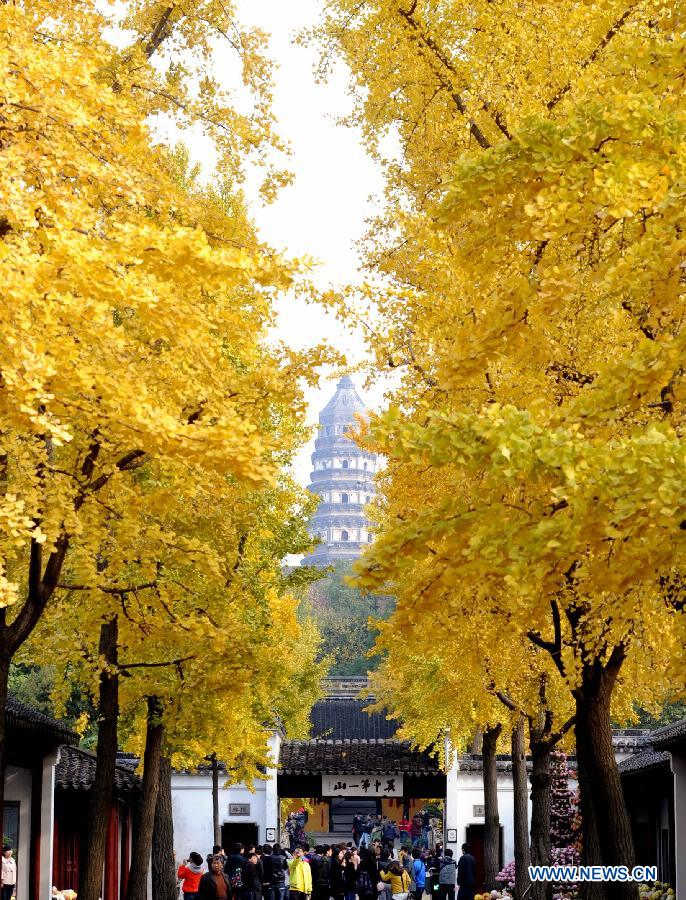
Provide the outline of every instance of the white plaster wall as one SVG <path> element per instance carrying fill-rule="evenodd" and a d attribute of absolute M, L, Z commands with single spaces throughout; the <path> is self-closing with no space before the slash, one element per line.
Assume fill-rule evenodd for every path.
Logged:
<path fill-rule="evenodd" d="M 183 774 L 174 773 L 172 777 L 172 803 L 174 826 L 174 846 L 177 862 L 187 857 L 190 851 L 197 851 L 204 857 L 212 850 L 213 842 L 212 803 L 211 775 Z M 272 823 L 266 822 L 266 781 L 255 780 L 252 793 L 246 785 L 234 785 L 228 788 L 223 787 L 220 777 L 219 804 L 219 825 L 229 822 L 245 824 L 254 823 L 258 825 L 258 842 L 264 842 L 266 838 L 266 827 Z M 229 807 L 231 803 L 250 804 L 250 816 L 229 816 Z"/>
<path fill-rule="evenodd" d="M 677 898 L 686 897 L 686 753 L 674 750 L 671 754 L 671 767 L 674 779 L 674 808 L 675 830 L 676 888 L 676 894 Z"/>
<path fill-rule="evenodd" d="M 29 892 L 29 868 L 28 863 L 30 856 L 31 806 L 31 770 L 12 766 L 7 766 L 5 781 L 5 800 L 19 803 L 19 844 L 17 856 L 18 860 L 17 881 L 17 900 L 28 900 Z"/>
<path fill-rule="evenodd" d="M 43 758 L 42 767 L 40 857 L 39 896 L 45 898 L 51 895 L 53 871 L 54 800 L 55 788 L 55 767 L 61 754 L 58 749 Z"/>
<path fill-rule="evenodd" d="M 453 779 L 448 778 L 448 805 L 452 812 L 453 826 L 448 820 L 447 827 L 456 827 L 458 831 L 458 850 L 466 839 L 467 826 L 471 824 L 484 824 L 484 817 L 474 817 L 473 806 L 483 806 L 484 802 L 483 781 L 480 773 L 463 772 L 458 770 Z M 511 775 L 503 774 L 498 776 L 498 802 L 500 823 L 503 828 L 503 859 L 504 865 L 514 858 L 514 799 Z M 529 800 L 529 817 L 531 808 Z"/>

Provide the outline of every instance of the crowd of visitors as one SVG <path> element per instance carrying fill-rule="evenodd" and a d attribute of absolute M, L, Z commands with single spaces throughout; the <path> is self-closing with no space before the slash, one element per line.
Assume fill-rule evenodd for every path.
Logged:
<path fill-rule="evenodd" d="M 429 810 L 413 815 L 412 820 L 402 819 L 397 823 L 385 816 L 376 815 L 354 816 L 352 825 L 353 841 L 358 848 L 370 846 L 374 841 L 380 841 L 385 845 L 391 847 L 417 847 L 429 850 L 431 829 L 431 818 Z"/>
<path fill-rule="evenodd" d="M 457 885 L 457 900 L 473 900 L 476 887 L 476 864 L 467 844 L 463 845 L 461 858 L 456 862 L 450 849 L 443 850 L 441 843 L 431 850 L 417 846 L 394 846 L 398 836 L 382 830 L 382 838 L 372 837 L 370 843 L 363 842 L 364 830 L 357 831 L 356 842 L 310 847 L 305 841 L 291 850 L 282 849 L 279 844 L 259 846 L 234 844 L 227 856 L 221 847 L 215 846 L 204 864 L 200 853 L 194 852 L 179 866 L 178 873 L 184 900 L 287 900 L 308 900 L 424 900 L 425 894 L 432 900 L 454 900 Z"/>

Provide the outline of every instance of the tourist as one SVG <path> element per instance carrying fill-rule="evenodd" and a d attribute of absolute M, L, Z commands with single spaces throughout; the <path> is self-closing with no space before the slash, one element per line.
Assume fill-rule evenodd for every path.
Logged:
<path fill-rule="evenodd" d="M 312 900 L 329 900 L 331 893 L 331 864 L 333 849 L 328 845 L 324 845 L 319 848 L 316 872 L 311 866 L 312 871 L 313 891 Z"/>
<path fill-rule="evenodd" d="M 401 847 L 399 854 L 399 860 L 401 864 L 406 870 L 412 878 L 412 868 L 414 860 L 410 848 Z"/>
<path fill-rule="evenodd" d="M 359 857 L 360 861 L 357 870 L 357 893 L 360 900 L 374 900 L 377 896 L 377 885 L 379 881 L 379 871 L 375 856 L 368 848 L 364 847 L 360 851 Z"/>
<path fill-rule="evenodd" d="M 3 847 L 3 852 L 1 870 L 1 900 L 10 900 L 15 892 L 16 888 L 17 874 L 16 862 L 13 857 L 13 848 L 6 843 Z"/>
<path fill-rule="evenodd" d="M 392 860 L 388 872 L 381 872 L 380 876 L 382 881 L 390 883 L 392 896 L 393 900 L 408 900 L 411 883 L 410 877 L 398 861 Z"/>
<path fill-rule="evenodd" d="M 221 855 L 224 859 L 226 858 L 224 849 L 221 845 L 215 844 L 213 847 L 212 852 L 207 854 L 206 859 L 207 871 L 210 871 L 212 858 L 217 855 Z"/>
<path fill-rule="evenodd" d="M 344 854 L 343 865 L 344 892 L 345 900 L 355 900 L 357 891 L 357 871 L 360 859 L 356 850 L 348 851 Z"/>
<path fill-rule="evenodd" d="M 354 814 L 352 822 L 352 836 L 354 845 L 358 848 L 362 832 L 362 817 L 358 814 Z"/>
<path fill-rule="evenodd" d="M 184 896 L 184 900 L 196 900 L 200 879 L 203 872 L 203 863 L 202 856 L 193 850 L 177 869 L 177 878 L 183 881 L 181 889 Z M 2 900 L 10 900 L 3 893 Z M 3 888 L 4 886 L 4 870 L 3 872 Z"/>
<path fill-rule="evenodd" d="M 273 846 L 270 857 L 271 879 L 271 892 L 272 900 L 285 900 L 286 890 L 286 879 L 287 869 L 285 853 L 278 843 Z"/>
<path fill-rule="evenodd" d="M 262 867 L 257 849 L 254 847 L 247 857 L 242 874 L 242 881 L 243 883 L 241 895 L 242 900 L 260 900 L 262 893 Z"/>
<path fill-rule="evenodd" d="M 202 875 L 200 879 L 198 891 L 198 900 L 231 900 L 233 895 L 232 886 L 228 876 L 224 872 L 225 861 L 223 856 L 218 854 L 212 858 L 210 871 Z"/>
<path fill-rule="evenodd" d="M 457 870 L 458 900 L 474 900 L 476 885 L 476 863 L 475 859 L 471 853 L 471 847 L 468 843 L 462 844 L 462 855 L 459 860 Z"/>
<path fill-rule="evenodd" d="M 419 841 L 419 845 L 428 849 L 429 847 L 429 838 L 431 827 L 431 819 L 428 810 L 424 810 L 421 819 L 421 835 Z"/>
<path fill-rule="evenodd" d="M 393 821 L 384 817 L 385 819 L 382 828 L 382 839 L 384 846 L 385 844 L 391 852 L 394 848 L 395 841 L 399 833 L 397 827 Z"/>
<path fill-rule="evenodd" d="M 453 849 L 447 848 L 439 868 L 439 894 L 440 900 L 455 900 L 455 886 L 456 882 L 457 866 L 453 856 Z"/>
<path fill-rule="evenodd" d="M 290 900 L 307 900 L 308 895 L 312 894 L 312 882 L 310 865 L 304 857 L 304 851 L 302 847 L 295 847 L 293 858 L 288 862 L 289 876 L 289 894 Z"/>
<path fill-rule="evenodd" d="M 262 871 L 262 894 L 265 900 L 273 900 L 273 886 L 274 882 L 273 871 L 273 862 L 272 849 L 269 844 L 265 844 L 262 849 L 261 861 Z"/>
<path fill-rule="evenodd" d="M 313 887 L 313 894 L 316 893 L 320 870 L 323 863 L 322 846 L 316 845 L 312 851 L 304 855 L 310 865 L 311 875 Z"/>
<path fill-rule="evenodd" d="M 413 881 L 415 885 L 415 900 L 422 900 L 423 895 L 426 882 L 426 866 L 419 848 L 413 848 L 412 852 L 413 860 L 411 875 Z"/>
<path fill-rule="evenodd" d="M 372 839 L 372 833 L 373 823 L 371 815 L 367 815 L 361 825 L 361 832 L 359 846 L 361 848 L 367 848 L 371 845 Z"/>
<path fill-rule="evenodd" d="M 332 856 L 330 885 L 331 895 L 335 900 L 343 900 L 346 888 L 345 884 L 344 863 L 345 849 L 342 845 L 334 848 L 334 852 Z"/>
<path fill-rule="evenodd" d="M 411 825 L 411 821 L 404 815 L 398 823 L 398 828 L 400 840 L 400 847 L 406 847 L 411 846 L 412 842 L 410 834 Z"/>
<path fill-rule="evenodd" d="M 231 897 L 235 900 L 241 896 L 243 887 L 243 873 L 246 857 L 242 854 L 243 846 L 239 843 L 235 843 L 231 845 L 229 857 L 225 858 L 220 856 L 214 857 L 224 859 L 224 872 L 228 877 L 231 888 Z"/>

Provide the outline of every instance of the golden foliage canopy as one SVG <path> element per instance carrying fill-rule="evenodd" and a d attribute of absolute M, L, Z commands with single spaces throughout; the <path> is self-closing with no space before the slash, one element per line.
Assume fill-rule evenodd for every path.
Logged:
<path fill-rule="evenodd" d="M 375 299 L 381 325 L 369 338 L 381 367 L 402 368 L 403 383 L 363 438 L 389 459 L 376 509 L 379 536 L 360 567 L 361 584 L 399 595 L 395 627 L 414 644 L 411 628 L 435 626 L 442 611 L 462 606 L 483 625 L 481 642 L 498 647 L 499 628 L 545 651 L 570 690 L 579 693 L 594 667 L 623 665 L 627 681 L 647 664 L 682 692 L 686 673 L 683 580 L 686 522 L 683 433 L 684 207 L 686 120 L 682 98 L 686 50 L 684 5 L 668 1 L 579 3 L 356 2 L 336 0 L 316 35 L 326 51 L 341 54 L 352 70 L 358 105 L 351 119 L 362 125 L 370 150 L 385 168 L 387 202 L 367 236 L 367 266 L 374 277 L 364 292 Z M 389 673 L 388 694 L 399 694 Z M 655 694 L 666 687 L 655 675 Z"/>

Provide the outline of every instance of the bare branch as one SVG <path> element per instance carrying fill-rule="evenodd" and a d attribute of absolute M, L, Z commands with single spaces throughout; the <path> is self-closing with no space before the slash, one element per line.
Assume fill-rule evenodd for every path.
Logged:
<path fill-rule="evenodd" d="M 153 668 L 159 668 L 173 666 L 178 668 L 182 663 L 195 658 L 195 655 L 190 655 L 188 656 L 167 661 L 153 662 L 144 662 L 124 663 L 119 665 L 118 668 L 124 672 L 133 669 L 144 668 L 148 669 Z"/>

